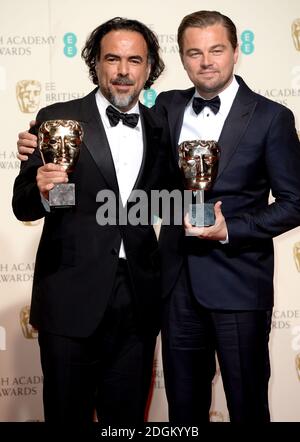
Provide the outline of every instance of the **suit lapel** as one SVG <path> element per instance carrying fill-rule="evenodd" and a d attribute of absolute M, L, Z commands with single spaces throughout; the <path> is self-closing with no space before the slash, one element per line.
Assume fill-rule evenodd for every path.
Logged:
<path fill-rule="evenodd" d="M 95 91 L 94 91 L 82 100 L 82 108 L 84 135 L 83 141 L 99 169 L 102 175 L 110 188 L 118 195 L 119 191 L 115 169 L 111 152 L 106 135 L 96 103 L 95 95 Z"/>
<path fill-rule="evenodd" d="M 195 92 L 195 88 L 189 88 L 191 89 L 181 91 L 177 94 L 175 94 L 171 104 L 170 104 L 168 114 L 168 119 L 171 135 L 171 139 L 176 159 L 178 160 L 178 148 L 177 150 L 181 130 L 182 126 L 185 109 L 188 103 L 191 99 Z"/>
<path fill-rule="evenodd" d="M 152 166 L 156 158 L 157 154 L 157 150 L 160 143 L 160 139 L 162 132 L 162 128 L 157 126 L 154 122 L 151 116 L 149 109 L 139 103 L 140 111 L 141 122 L 143 129 L 143 158 L 139 173 L 135 184 L 133 189 L 141 189 L 145 188 L 146 183 L 145 179 L 148 171 L 151 171 Z"/>
<path fill-rule="evenodd" d="M 251 119 L 257 103 L 255 95 L 246 85 L 240 77 L 236 76 L 240 86 L 229 113 L 225 121 L 218 143 L 220 147 L 221 153 L 217 176 L 216 180 L 220 177 L 238 146 L 239 142 L 245 131 Z"/>

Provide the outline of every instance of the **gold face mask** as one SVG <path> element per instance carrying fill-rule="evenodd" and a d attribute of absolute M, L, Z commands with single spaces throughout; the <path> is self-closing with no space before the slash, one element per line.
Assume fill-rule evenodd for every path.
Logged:
<path fill-rule="evenodd" d="M 83 138 L 83 130 L 80 124 L 75 120 L 64 120 L 59 119 L 55 120 L 49 120 L 42 123 L 39 128 L 38 133 L 38 144 L 44 163 L 53 163 L 62 166 L 66 172 L 73 172 L 79 157 L 81 143 Z M 65 208 L 74 206 L 76 197 L 75 187 L 75 183 L 69 182 L 56 184 L 49 192 L 49 206 L 55 208 Z"/>
<path fill-rule="evenodd" d="M 83 136 L 83 130 L 80 124 L 74 120 L 49 120 L 42 123 L 39 129 L 38 136 L 39 148 L 45 163 L 52 163 L 60 165 L 68 172 L 72 172 L 78 159 L 81 144 Z"/>
<path fill-rule="evenodd" d="M 217 174 L 219 155 L 220 151 L 216 141 L 197 140 L 192 141 L 184 141 L 179 146 L 179 165 L 182 171 L 187 190 L 206 190 L 210 189 Z"/>

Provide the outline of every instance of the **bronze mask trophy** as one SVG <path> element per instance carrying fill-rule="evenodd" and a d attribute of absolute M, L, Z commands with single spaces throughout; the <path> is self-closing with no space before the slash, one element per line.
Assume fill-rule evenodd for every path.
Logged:
<path fill-rule="evenodd" d="M 186 189 L 192 191 L 196 199 L 196 204 L 190 204 L 189 213 L 190 223 L 194 226 L 200 227 L 213 225 L 215 221 L 214 210 L 214 204 L 204 203 L 204 192 L 211 188 L 217 174 L 218 165 L 220 154 L 220 150 L 216 141 L 196 140 L 191 141 L 184 141 L 179 146 L 179 166 L 182 172 Z"/>
<path fill-rule="evenodd" d="M 53 163 L 62 166 L 68 173 L 73 171 L 79 157 L 80 147 L 83 137 L 83 130 L 80 124 L 75 120 L 66 120 L 59 119 L 44 121 L 40 126 L 38 132 L 38 144 L 44 163 Z M 62 183 L 56 184 L 54 188 L 49 191 L 49 206 L 55 208 L 63 208 L 75 206 L 75 183 Z"/>

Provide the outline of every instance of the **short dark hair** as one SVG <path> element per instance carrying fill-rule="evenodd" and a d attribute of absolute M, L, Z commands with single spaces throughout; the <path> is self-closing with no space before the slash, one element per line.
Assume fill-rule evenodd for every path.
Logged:
<path fill-rule="evenodd" d="M 190 14 L 184 17 L 179 25 L 177 39 L 179 47 L 180 55 L 183 51 L 183 35 L 185 31 L 188 27 L 199 28 L 204 28 L 216 24 L 220 24 L 226 28 L 228 35 L 229 40 L 234 50 L 238 44 L 236 27 L 230 18 L 224 15 L 217 11 L 210 11 L 202 10 Z"/>
<path fill-rule="evenodd" d="M 91 34 L 90 34 L 82 51 L 81 56 L 85 61 L 89 69 L 89 76 L 94 84 L 98 84 L 97 74 L 95 68 L 97 61 L 99 60 L 101 47 L 101 41 L 104 36 L 111 31 L 120 30 L 126 30 L 140 33 L 144 38 L 146 42 L 148 50 L 148 60 L 151 66 L 151 69 L 149 77 L 144 86 L 144 89 L 149 89 L 154 82 L 160 75 L 164 71 L 165 65 L 159 54 L 160 48 L 157 37 L 146 25 L 136 20 L 131 20 L 126 18 L 116 17 L 98 26 Z"/>

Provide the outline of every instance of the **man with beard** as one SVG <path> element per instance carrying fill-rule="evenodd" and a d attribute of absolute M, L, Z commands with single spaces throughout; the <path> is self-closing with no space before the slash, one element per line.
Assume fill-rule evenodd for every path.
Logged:
<path fill-rule="evenodd" d="M 168 132 L 158 117 L 137 101 L 141 90 L 149 87 L 164 69 L 156 36 L 141 22 L 117 17 L 102 24 L 91 33 L 82 52 L 92 80 L 98 87 L 84 98 L 52 105 L 40 110 L 36 118 L 37 125 L 47 120 L 72 119 L 81 122 L 84 133 L 79 159 L 74 171 L 68 176 L 59 164 L 44 164 L 37 149 L 23 165 L 14 185 L 13 210 L 18 219 L 25 221 L 46 218 L 37 254 L 31 305 L 30 322 L 38 331 L 44 383 L 43 392 L 45 420 L 50 422 L 85 423 L 92 421 L 95 406 L 102 424 L 135 424 L 142 423 L 151 379 L 154 348 L 159 327 L 160 291 L 157 242 L 153 225 L 120 225 L 118 215 L 122 205 L 130 209 L 130 193 L 137 188 L 146 192 L 163 187 L 162 178 L 167 178 Z M 55 184 L 68 182 L 76 183 L 76 206 L 72 209 L 49 210 L 48 197 Z M 116 197 L 116 225 L 99 225 L 96 220 L 98 205 L 96 201 L 97 192 L 109 188 Z"/>

